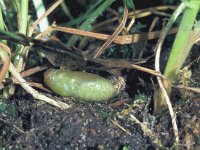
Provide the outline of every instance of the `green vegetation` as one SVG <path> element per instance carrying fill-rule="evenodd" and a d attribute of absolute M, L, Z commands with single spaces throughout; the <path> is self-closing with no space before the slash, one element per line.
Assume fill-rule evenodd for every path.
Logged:
<path fill-rule="evenodd" d="M 200 6 L 200 1 L 194 0 L 189 0 L 187 1 L 183 1 L 184 5 L 186 6 L 183 15 L 176 38 L 173 44 L 167 64 L 164 74 L 166 78 L 167 79 L 163 81 L 163 83 L 169 96 L 171 95 L 171 91 L 173 85 L 177 79 L 178 74 L 186 59 L 199 34 L 200 34 L 200 30 L 199 21 L 195 22 L 197 14 L 198 14 Z M 167 106 L 167 104 L 164 97 L 163 97 L 161 93 L 160 93 L 156 99 L 157 99 L 156 106 L 155 110 L 156 110 L 155 114 L 157 114 L 162 113 L 162 109 L 165 109 Z"/>
<path fill-rule="evenodd" d="M 91 31 L 92 29 L 91 24 L 96 20 L 98 16 L 102 15 L 102 13 L 116 0 L 108 0 L 104 1 L 100 0 L 96 2 L 97 3 L 93 5 L 92 9 L 88 9 L 90 10 L 88 11 L 82 16 L 79 18 L 84 18 L 84 15 L 86 19 L 84 21 L 81 19 L 79 19 L 83 21 L 80 26 L 79 29 L 85 30 L 87 31 Z M 67 44 L 68 45 L 70 46 L 75 44 L 75 42 L 79 39 L 78 37 L 73 35 L 68 41 Z"/>

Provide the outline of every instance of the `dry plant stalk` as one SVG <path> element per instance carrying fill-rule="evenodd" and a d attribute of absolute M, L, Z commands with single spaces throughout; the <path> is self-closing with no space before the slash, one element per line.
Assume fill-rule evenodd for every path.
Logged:
<path fill-rule="evenodd" d="M 120 125 L 118 125 L 120 124 L 113 120 L 110 121 L 119 128 L 126 133 L 131 136 L 131 133 L 126 129 Z"/>
<path fill-rule="evenodd" d="M 162 80 L 158 75 L 157 77 L 158 83 L 162 93 L 165 98 L 166 102 L 168 106 L 169 111 L 172 119 L 172 124 L 174 132 L 175 137 L 175 141 L 178 146 L 179 143 L 179 136 L 178 127 L 176 121 L 176 115 L 173 110 L 173 108 L 168 95 L 164 87 Z M 161 40 L 158 44 L 158 46 L 156 52 L 156 56 L 155 65 L 156 71 L 160 71 L 159 67 L 159 63 L 161 48 L 161 44 L 162 46 Z"/>
<path fill-rule="evenodd" d="M 8 70 L 11 58 L 11 52 L 9 48 L 5 47 L 3 45 L 2 46 L 0 42 L 0 48 L 2 48 L 2 50 L 6 51 L 8 55 L 5 59 L 0 53 L 0 57 L 3 62 L 3 66 L 0 72 L 0 87 L 2 87 L 2 85 L 3 87 L 2 82 L 5 78 L 6 73 Z"/>
<path fill-rule="evenodd" d="M 158 7 L 153 7 L 137 10 L 135 10 L 131 12 L 128 14 L 128 18 L 130 18 L 134 16 L 134 18 L 141 18 L 146 17 L 153 14 L 158 14 L 158 15 L 170 17 L 171 15 L 172 14 L 168 14 L 164 12 L 161 12 L 168 9 L 174 10 L 177 7 L 175 6 L 156 6 Z M 95 30 L 103 26 L 105 26 L 112 23 L 113 22 L 117 21 L 119 19 L 118 16 L 115 16 L 115 17 L 108 19 L 99 23 L 95 25 L 94 26 L 94 30 Z"/>
<path fill-rule="evenodd" d="M 11 63 L 10 62 L 9 70 L 12 74 L 18 81 L 21 86 L 30 94 L 36 99 L 38 99 L 46 102 L 54 106 L 59 107 L 59 108 L 65 110 L 63 109 L 67 109 L 71 107 L 71 106 L 63 102 L 56 100 L 54 100 L 42 94 L 35 90 L 31 87 L 26 82 L 20 75 L 17 71 L 13 64 Z"/>
<path fill-rule="evenodd" d="M 46 35 L 53 31 L 59 31 L 67 33 L 79 35 L 88 37 L 93 38 L 95 38 L 101 40 L 106 40 L 112 35 L 97 33 L 91 32 L 78 29 L 66 27 L 56 26 L 50 26 L 41 34 Z M 113 40 L 113 44 L 114 43 L 122 45 L 127 44 L 137 43 L 141 41 L 149 40 L 154 39 L 159 37 L 160 33 L 160 31 L 153 31 L 153 32 L 138 34 L 126 35 L 118 36 Z M 168 34 L 173 34 L 177 32 L 177 28 L 173 28 Z"/>
<path fill-rule="evenodd" d="M 20 73 L 22 77 L 26 77 L 36 73 L 42 71 L 49 68 L 48 67 L 47 65 L 42 65 L 44 66 L 37 66 L 24 71 Z"/>
<path fill-rule="evenodd" d="M 161 91 L 166 101 L 170 114 L 172 120 L 172 124 L 175 138 L 176 145 L 180 144 L 179 143 L 179 136 L 178 127 L 176 121 L 176 115 L 173 110 L 173 108 L 168 95 L 166 90 L 165 89 L 163 84 L 163 80 L 158 76 L 157 75 L 157 80 Z M 156 48 L 155 52 L 156 50 L 155 63 L 155 67 L 156 71 L 160 72 L 160 56 L 162 45 L 164 41 L 166 33 L 165 34 L 161 34 L 161 35 L 157 44 Z"/>
<path fill-rule="evenodd" d="M 183 89 L 195 92 L 200 94 L 200 88 L 188 87 L 189 86 L 179 85 L 174 85 L 173 87 L 180 89 Z"/>
<path fill-rule="evenodd" d="M 134 69 L 144 72 L 157 76 L 158 76 L 164 79 L 165 78 L 160 72 L 147 68 L 137 65 L 129 63 L 129 62 L 123 60 L 107 59 L 88 59 L 94 62 L 99 63 L 107 67 L 112 68 L 125 68 Z"/>

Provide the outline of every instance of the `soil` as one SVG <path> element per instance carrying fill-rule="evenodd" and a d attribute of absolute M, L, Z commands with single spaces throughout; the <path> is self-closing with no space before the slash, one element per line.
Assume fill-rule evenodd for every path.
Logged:
<path fill-rule="evenodd" d="M 150 106 L 148 102 L 138 105 L 133 105 L 133 99 L 126 99 L 126 104 L 116 105 L 117 103 L 112 100 L 106 103 L 92 103 L 82 102 L 68 98 L 62 98 L 54 95 L 54 99 L 58 99 L 72 105 L 72 108 L 65 110 L 60 110 L 60 109 L 33 99 L 29 94 L 23 92 L 17 96 L 16 96 L 9 101 L 10 105 L 13 104 L 16 108 L 16 116 L 14 117 L 4 113 L 1 114 L 0 125 L 0 146 L 6 149 L 22 149 L 33 150 L 37 149 L 41 150 L 46 149 L 92 149 L 125 149 L 123 148 L 138 150 L 147 149 L 151 150 L 156 148 L 173 147 L 174 138 L 170 116 L 168 112 L 156 118 L 149 113 Z M 191 148 L 198 148 L 200 135 L 199 127 L 200 109 L 199 97 L 194 97 L 174 108 L 177 113 L 177 119 L 180 135 L 180 142 L 186 144 L 179 146 L 184 149 Z M 141 124 L 145 125 L 145 122 L 149 124 L 148 127 L 151 130 L 152 134 L 148 133 L 146 129 L 142 128 Z M 133 115 L 142 123 L 140 124 L 131 119 L 130 115 Z"/>
<path fill-rule="evenodd" d="M 67 110 L 63 111 L 55 107 L 53 107 L 47 104 L 41 104 L 37 101 L 33 101 L 29 95 L 29 99 L 19 99 L 12 99 L 18 105 L 17 112 L 18 116 L 14 119 L 12 119 L 12 124 L 1 123 L 1 133 L 5 132 L 6 129 L 11 128 L 9 135 L 5 135 L 2 140 L 4 139 L 4 141 L 1 145 L 7 149 L 76 149 L 121 149 L 125 146 L 137 149 L 145 149 L 150 146 L 152 146 L 152 144 L 148 137 L 145 138 L 139 126 L 126 118 L 118 119 L 115 116 L 116 110 L 112 109 L 108 104 L 96 104 L 84 103 L 76 102 L 78 103 L 73 103 L 73 107 Z M 122 125 L 127 131 L 127 133 L 111 122 L 115 120 L 119 125 Z"/>

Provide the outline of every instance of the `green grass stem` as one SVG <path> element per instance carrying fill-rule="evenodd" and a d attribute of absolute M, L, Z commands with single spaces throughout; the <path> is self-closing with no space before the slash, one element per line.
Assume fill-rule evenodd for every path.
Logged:
<path fill-rule="evenodd" d="M 4 30 L 4 23 L 2 11 L 1 6 L 0 4 L 0 29 Z"/>
<path fill-rule="evenodd" d="M 29 4 L 29 0 L 21 0 L 20 3 L 20 9 L 17 11 L 19 11 L 19 15 L 18 24 L 19 32 L 25 35 L 27 34 L 28 17 L 28 13 L 29 7 L 28 9 Z M 23 46 L 18 46 L 16 52 L 15 56 L 13 58 L 13 62 L 16 67 L 18 71 L 21 71 L 23 67 L 23 64 L 26 53 L 23 49 Z"/>
<path fill-rule="evenodd" d="M 29 0 L 21 0 L 20 7 L 20 12 L 19 27 L 19 32 L 25 35 L 26 35 L 27 31 L 28 19 L 28 12 L 29 8 L 28 10 Z"/>
<path fill-rule="evenodd" d="M 176 80 L 179 71 L 184 63 L 187 56 L 188 56 L 191 49 L 194 43 L 195 39 L 195 38 L 194 34 L 196 34 L 200 33 L 199 28 L 196 28 L 197 31 L 195 31 L 195 24 L 199 25 L 199 23 L 194 24 L 197 15 L 200 7 L 200 1 L 195 0 L 191 0 L 186 2 L 184 1 L 182 4 L 187 7 L 185 7 L 182 19 L 180 24 L 179 29 L 172 47 L 172 49 L 167 63 L 164 74 L 166 76 L 166 80 L 163 80 L 163 84 L 169 96 L 171 95 L 172 86 Z M 166 100 L 165 99 L 160 90 L 156 91 L 155 90 L 154 101 L 154 114 L 156 115 L 161 114 L 166 110 L 167 106 Z M 168 22 L 168 23 L 164 31 L 167 31 L 172 24 L 172 18 L 175 13 L 174 13 Z M 193 33 L 195 32 L 199 32 L 197 33 Z M 194 31 L 193 29 L 194 26 Z"/>
<path fill-rule="evenodd" d="M 186 7 L 184 12 L 183 17 L 180 24 L 178 33 L 177 33 L 175 41 L 174 41 L 172 49 L 168 60 L 164 75 L 165 75 L 168 81 L 173 84 L 176 79 L 176 77 L 183 64 L 184 63 L 187 56 L 188 56 L 191 49 L 191 47 L 185 48 L 189 44 L 188 41 L 190 35 L 195 21 L 197 15 L 199 10 L 200 2 L 200 1 L 195 0 L 191 0 L 188 7 Z M 169 92 L 168 93 L 170 94 L 171 89 L 168 89 Z"/>

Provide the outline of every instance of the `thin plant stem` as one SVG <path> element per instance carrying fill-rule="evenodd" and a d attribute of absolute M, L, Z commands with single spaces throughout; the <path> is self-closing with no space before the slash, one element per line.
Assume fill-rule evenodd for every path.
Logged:
<path fill-rule="evenodd" d="M 29 0 L 21 0 L 20 7 L 20 19 L 18 20 L 19 22 L 19 32 L 25 35 L 26 35 L 27 31 L 28 19 L 28 12 L 29 8 L 28 10 L 29 2 Z"/>
<path fill-rule="evenodd" d="M 0 4 L 0 29 L 2 29 L 3 31 L 4 27 L 4 23 L 2 11 L 1 6 Z"/>
<path fill-rule="evenodd" d="M 196 18 L 198 12 L 200 7 L 200 1 L 191 0 L 190 2 L 189 0 L 189 6 L 186 7 L 179 29 L 179 30 L 177 33 L 175 41 L 174 41 L 172 49 L 168 60 L 164 75 L 165 75 L 170 82 L 171 84 L 169 85 L 168 92 L 169 93 L 171 93 L 171 87 L 173 86 L 170 86 L 175 81 L 177 75 L 183 64 L 191 49 L 191 47 L 190 47 L 186 49 L 185 47 L 189 44 L 188 41 L 190 35 Z"/>
<path fill-rule="evenodd" d="M 167 34 L 167 32 L 171 27 L 173 23 L 183 10 L 184 10 L 185 6 L 183 3 L 181 3 L 172 16 L 168 22 L 165 28 L 164 29 L 163 33 L 160 38 L 157 47 L 155 62 L 155 67 L 156 71 L 160 71 L 160 65 L 159 67 L 160 61 L 160 56 L 162 45 Z M 176 116 L 174 112 L 173 111 L 172 105 L 170 101 L 169 97 L 166 91 L 162 82 L 162 79 L 159 77 L 157 77 L 158 83 L 161 90 L 162 94 L 164 97 L 165 103 L 167 104 L 170 114 L 170 115 L 172 119 L 172 124 L 174 132 L 176 145 L 178 145 L 179 141 L 178 126 L 177 128 L 176 120 Z M 158 108 L 154 108 L 157 109 L 158 111 Z"/>
<path fill-rule="evenodd" d="M 166 25 L 166 26 L 163 30 L 163 31 L 159 40 L 159 44 L 160 48 L 156 47 L 158 48 L 156 49 L 161 51 L 162 45 L 167 34 L 170 29 L 177 18 L 183 11 L 185 8 L 186 7 L 184 3 L 181 3 L 179 6 L 174 12 Z M 167 106 L 166 99 L 163 97 L 162 92 L 157 89 L 159 91 L 157 92 L 155 90 L 155 93 L 158 93 L 157 95 L 155 94 L 154 99 L 154 115 L 157 115 L 162 113 L 165 108 L 166 110 Z M 160 52 L 155 53 L 157 54 L 155 60 L 155 69 L 158 71 L 160 71 L 160 55 L 159 57 Z M 163 83 L 166 84 L 167 80 L 162 80 Z M 159 77 L 158 80 L 160 80 Z"/>
<path fill-rule="evenodd" d="M 66 3 L 64 1 L 61 3 L 61 7 L 62 9 L 64 14 L 71 20 L 73 20 L 73 17 Z"/>

